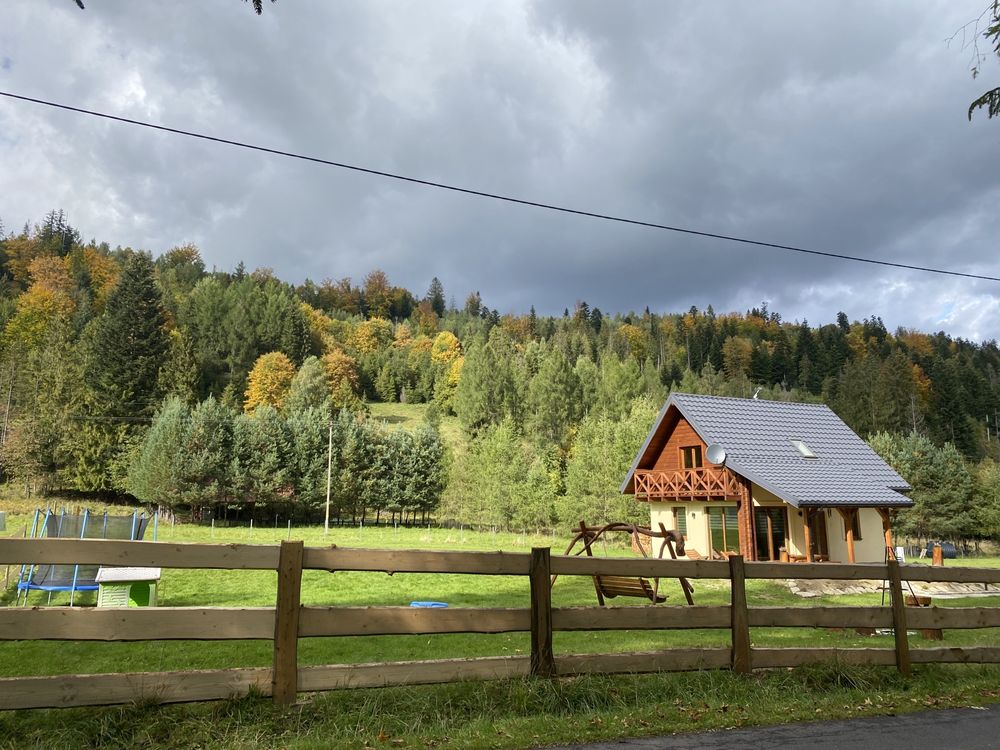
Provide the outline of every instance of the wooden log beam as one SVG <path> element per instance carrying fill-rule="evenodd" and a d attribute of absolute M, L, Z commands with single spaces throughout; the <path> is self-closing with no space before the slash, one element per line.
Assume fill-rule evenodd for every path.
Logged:
<path fill-rule="evenodd" d="M 274 635 L 274 608 L 190 608 L 176 607 L 124 608 L 4 607 L 0 609 L 0 640 L 66 640 L 99 641 L 196 640 L 272 639 Z"/>
<path fill-rule="evenodd" d="M 326 548 L 309 547 L 304 550 L 303 568 L 336 571 L 364 571 L 394 573 L 430 573 L 439 572 L 488 575 L 528 575 L 529 555 L 522 553 L 434 551 L 418 550 L 377 550 L 334 547 Z"/>
<path fill-rule="evenodd" d="M 899 563 L 894 559 L 890 559 L 887 564 L 888 570 L 888 579 L 891 596 L 892 615 L 895 643 L 896 665 L 901 674 L 908 677 L 911 673 L 907 628 L 907 618 L 905 602 L 903 597 Z"/>
<path fill-rule="evenodd" d="M 583 575 L 587 576 L 602 575 L 657 577 L 663 578 L 716 579 L 728 578 L 729 570 L 726 561 L 643 558 L 613 558 L 573 556 L 553 556 L 551 560 L 552 572 L 556 575 Z"/>
<path fill-rule="evenodd" d="M 287 705 L 295 702 L 297 691 L 297 643 L 299 627 L 301 584 L 303 556 L 303 543 L 299 541 L 283 541 L 281 545 L 278 572 L 278 583 L 274 635 L 274 664 L 272 680 L 272 697 L 275 705 Z"/>
<path fill-rule="evenodd" d="M 882 607 L 754 607 L 749 609 L 749 623 L 751 627 L 789 627 L 886 628 L 892 625 L 891 612 Z"/>
<path fill-rule="evenodd" d="M 758 668 L 783 668 L 800 666 L 805 664 L 829 662 L 848 664 L 865 664 L 885 666 L 895 665 L 895 653 L 893 649 L 866 648 L 851 649 L 829 648 L 754 648 L 754 666 Z"/>
<path fill-rule="evenodd" d="M 485 633 L 526 632 L 530 631 L 530 610 L 526 608 L 424 608 L 402 607 L 302 607 L 299 616 L 299 637 L 323 637 L 332 636 L 467 633 Z"/>
<path fill-rule="evenodd" d="M 303 691 L 370 688 L 398 685 L 433 684 L 472 680 L 489 680 L 522 677 L 529 675 L 530 659 L 526 656 L 516 657 L 488 657 L 467 659 L 436 660 L 363 664 L 350 664 L 300 667 L 298 677 L 299 688 Z"/>
<path fill-rule="evenodd" d="M 31 539 L 9 538 L 0 540 L 0 564 L 71 564 L 134 567 L 188 568 L 237 570 L 254 569 L 275 569 L 278 562 L 278 546 L 235 544 L 184 544 L 156 542 L 88 539 L 65 539 L 51 538 Z"/>
<path fill-rule="evenodd" d="M 228 699 L 245 695 L 252 689 L 267 696 L 272 688 L 270 667 L 242 669 L 210 670 L 117 674 L 71 675 L 44 677 L 21 677 L 0 679 L 0 710 L 52 708 L 140 703 L 170 703 Z"/>
<path fill-rule="evenodd" d="M 531 636 L 530 675 L 540 677 L 553 677 L 556 673 L 553 650 L 553 622 L 551 598 L 550 548 L 532 548 L 529 573 L 531 612 Z"/>
<path fill-rule="evenodd" d="M 803 515 L 805 554 L 807 563 L 813 563 L 812 548 L 811 529 L 809 524 L 810 516 L 812 511 L 809 509 L 803 509 Z"/>
<path fill-rule="evenodd" d="M 858 511 L 858 508 L 846 508 L 838 507 L 837 509 L 842 517 L 845 524 L 845 537 L 847 545 L 848 559 L 849 564 L 856 564 L 855 547 L 855 542 L 853 530 L 854 524 L 854 520 Z"/>
<path fill-rule="evenodd" d="M 884 581 L 887 574 L 885 565 L 861 563 L 853 565 L 836 563 L 798 563 L 794 564 L 758 562 L 745 564 L 747 578 L 775 580 L 796 579 L 870 580 Z"/>
<path fill-rule="evenodd" d="M 560 676 L 591 674 L 640 674 L 645 673 L 690 671 L 725 668 L 731 664 L 731 650 L 727 648 L 680 648 L 646 653 L 598 654 L 576 654 L 556 657 L 556 667 Z"/>
<path fill-rule="evenodd" d="M 696 628 L 717 629 L 730 628 L 731 620 L 728 606 L 669 606 L 641 607 L 627 606 L 622 607 L 592 608 L 581 607 L 552 609 L 553 629 L 557 631 L 641 630 L 678 630 Z"/>
<path fill-rule="evenodd" d="M 732 655 L 731 666 L 732 670 L 739 673 L 750 673 L 752 668 L 748 610 L 746 596 L 744 564 L 742 556 L 737 555 L 729 558 L 731 593 L 731 609 Z"/>

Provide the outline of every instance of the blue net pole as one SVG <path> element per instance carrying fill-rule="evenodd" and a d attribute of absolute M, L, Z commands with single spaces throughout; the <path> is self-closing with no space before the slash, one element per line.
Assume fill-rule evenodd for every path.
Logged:
<path fill-rule="evenodd" d="M 137 511 L 133 511 L 132 518 L 132 522 L 129 540 L 135 540 L 135 535 L 137 515 Z"/>
<path fill-rule="evenodd" d="M 76 586 L 79 573 L 79 564 L 74 565 L 74 570 L 70 593 L 70 606 L 72 607 L 74 603 Z M 84 539 L 86 530 L 87 523 L 89 516 L 89 509 L 85 509 L 81 526 L 80 539 Z"/>
<path fill-rule="evenodd" d="M 30 537 L 28 538 L 35 538 L 37 529 L 39 516 L 41 512 L 39 508 L 36 507 L 32 523 Z M 17 596 L 19 599 L 25 572 L 26 565 L 22 563 L 20 570 L 18 581 Z M 30 580 L 33 565 L 28 567 L 28 580 Z M 25 600 L 26 602 L 28 588 L 24 588 L 25 592 Z M 16 598 L 15 605 L 16 607 L 18 603 Z"/>
<path fill-rule="evenodd" d="M 108 511 L 105 509 L 103 521 L 102 539 L 107 539 L 108 515 Z"/>
<path fill-rule="evenodd" d="M 157 508 L 153 518 L 153 542 L 157 541 L 157 534 L 159 514 L 159 508 Z"/>

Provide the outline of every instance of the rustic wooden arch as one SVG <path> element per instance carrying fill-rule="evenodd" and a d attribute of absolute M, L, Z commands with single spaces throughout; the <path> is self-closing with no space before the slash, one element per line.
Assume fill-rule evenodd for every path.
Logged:
<path fill-rule="evenodd" d="M 654 539 L 661 539 L 656 559 L 663 559 L 665 551 L 669 551 L 670 559 L 678 559 L 678 555 L 685 555 L 683 534 L 676 530 L 668 530 L 661 522 L 658 530 L 622 522 L 614 522 L 598 526 L 588 526 L 582 519 L 564 555 L 593 555 L 593 546 L 600 538 L 610 534 L 629 534 L 634 549 L 648 558 L 652 552 Z M 613 576 L 592 576 L 599 605 L 604 607 L 606 599 L 622 596 L 646 598 L 653 604 L 664 602 L 667 596 L 659 593 L 659 577 L 652 579 L 652 583 L 641 577 Z M 687 605 L 693 605 L 693 586 L 685 577 L 678 577 Z M 583 547 L 573 553 L 574 548 L 582 541 Z M 553 576 L 552 583 L 557 579 Z"/>

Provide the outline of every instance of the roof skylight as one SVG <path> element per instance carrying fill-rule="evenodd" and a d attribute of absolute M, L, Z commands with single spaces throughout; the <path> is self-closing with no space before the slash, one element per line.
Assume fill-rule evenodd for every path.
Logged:
<path fill-rule="evenodd" d="M 801 440 L 790 439 L 790 443 L 796 448 L 803 457 L 811 459 L 817 458 L 816 454 Z"/>

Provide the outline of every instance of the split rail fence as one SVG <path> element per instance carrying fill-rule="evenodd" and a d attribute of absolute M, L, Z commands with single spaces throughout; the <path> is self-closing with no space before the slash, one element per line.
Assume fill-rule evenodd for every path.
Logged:
<path fill-rule="evenodd" d="M 294 702 L 297 692 L 537 676 L 727 669 L 745 673 L 758 668 L 792 667 L 818 661 L 894 666 L 906 675 L 914 662 L 1000 663 L 1000 647 L 909 648 L 907 629 L 1000 628 L 1000 607 L 926 608 L 905 606 L 904 581 L 1000 583 L 1000 569 L 904 567 L 892 560 L 883 565 L 748 563 L 738 556 L 725 561 L 701 561 L 551 556 L 548 548 L 533 549 L 531 553 L 412 551 L 304 547 L 302 542 L 284 541 L 279 546 L 184 544 L 95 540 L 1 539 L 0 565 L 24 563 L 88 564 L 234 570 L 276 570 L 277 596 L 274 608 L 166 607 L 119 609 L 68 607 L 0 608 L 0 640 L 136 641 L 261 639 L 273 641 L 273 667 L 0 678 L 0 710 L 113 704 L 146 701 L 165 703 L 223 699 L 255 691 L 280 705 Z M 526 608 L 305 607 L 300 605 L 302 570 L 528 576 L 531 600 Z M 316 666 L 298 666 L 298 638 L 331 636 L 531 632 L 531 656 L 495 657 Z M 552 575 L 600 575 L 729 580 L 731 587 L 731 605 L 709 606 L 552 607 Z M 747 605 L 747 579 L 888 580 L 890 607 L 753 607 Z M 553 633 L 561 631 L 730 629 L 731 647 L 673 648 L 654 652 L 564 655 L 553 653 Z M 749 629 L 763 627 L 893 628 L 895 648 L 752 648 Z"/>

